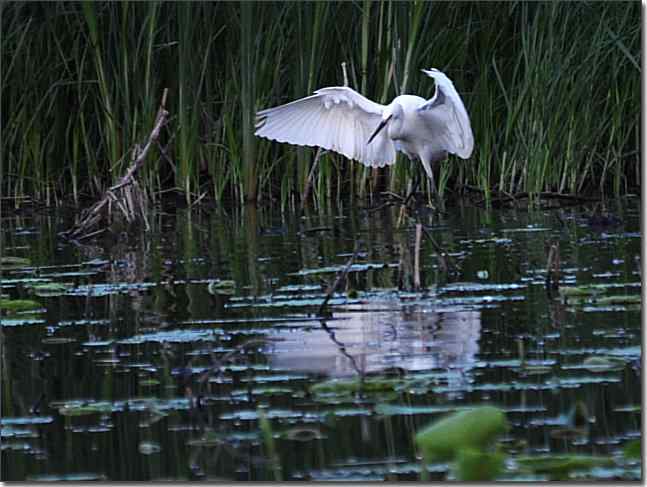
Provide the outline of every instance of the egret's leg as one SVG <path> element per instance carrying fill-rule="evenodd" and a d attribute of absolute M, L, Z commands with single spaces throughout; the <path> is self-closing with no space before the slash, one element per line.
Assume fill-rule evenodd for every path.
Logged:
<path fill-rule="evenodd" d="M 433 170 L 430 163 L 434 161 L 433 156 L 430 162 L 425 158 L 420 158 L 426 173 L 430 180 L 431 189 L 432 197 L 436 198 L 437 194 L 437 190 Z"/>
<path fill-rule="evenodd" d="M 411 198 L 415 198 L 415 194 L 420 184 L 420 180 L 419 171 L 415 171 L 414 173 L 413 184 L 407 196 L 404 201 L 404 205 L 406 206 Z M 409 186 L 411 186 L 411 182 L 410 181 Z"/>

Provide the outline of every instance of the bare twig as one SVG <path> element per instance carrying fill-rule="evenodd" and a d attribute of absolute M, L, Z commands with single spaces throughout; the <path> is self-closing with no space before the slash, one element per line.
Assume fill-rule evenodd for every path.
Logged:
<path fill-rule="evenodd" d="M 145 215 L 144 200 L 138 187 L 135 177 L 145 161 L 151 147 L 158 142 L 161 130 L 168 120 L 168 112 L 165 107 L 168 94 L 168 87 L 163 92 L 161 103 L 157 113 L 153 129 L 148 138 L 143 148 L 135 147 L 133 151 L 133 162 L 126 173 L 117 184 L 106 190 L 100 200 L 82 214 L 79 222 L 69 230 L 60 234 L 64 237 L 70 239 L 84 239 L 95 234 L 94 227 L 98 225 L 105 213 L 109 220 L 111 216 L 112 203 L 114 202 L 129 223 L 135 220 L 137 212 L 145 223 L 145 229 L 150 229 Z M 137 190 L 139 194 L 134 194 L 133 187 Z"/>
<path fill-rule="evenodd" d="M 317 152 L 309 173 L 305 188 L 301 196 L 301 202 L 300 200 L 301 209 L 303 210 L 309 196 L 313 183 L 315 171 L 318 166 L 320 158 L 326 151 L 318 148 Z"/>
<path fill-rule="evenodd" d="M 353 263 L 359 252 L 359 245 L 356 240 L 353 254 L 347 263 L 344 269 L 338 272 L 335 280 L 332 286 L 330 286 L 323 301 L 318 310 L 318 315 L 322 315 L 330 299 L 337 289 L 345 279 L 349 272 Z"/>
<path fill-rule="evenodd" d="M 437 254 L 439 259 L 439 263 L 443 271 L 448 271 L 451 264 L 452 269 L 456 270 L 456 265 L 451 257 L 435 240 L 427 229 L 423 227 L 423 230 L 431 242 L 433 247 Z"/>
<path fill-rule="evenodd" d="M 417 292 L 421 287 L 420 272 L 420 256 L 421 244 L 422 230 L 422 226 L 419 222 L 416 226 L 415 254 L 414 255 L 414 288 Z"/>
<path fill-rule="evenodd" d="M 559 285 L 560 271 L 560 261 L 559 242 L 554 242 L 550 247 L 547 262 L 547 272 L 545 284 L 547 290 L 549 291 L 558 289 Z"/>

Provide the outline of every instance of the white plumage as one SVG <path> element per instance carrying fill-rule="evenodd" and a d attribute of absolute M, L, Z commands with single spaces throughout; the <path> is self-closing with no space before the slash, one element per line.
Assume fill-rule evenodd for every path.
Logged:
<path fill-rule="evenodd" d="M 411 159 L 419 158 L 432 181 L 431 163 L 445 158 L 448 152 L 465 159 L 469 158 L 473 150 L 473 136 L 467 111 L 451 80 L 442 72 L 433 68 L 422 72 L 435 79 L 436 88 L 434 96 L 428 100 L 414 95 L 402 95 L 397 97 L 388 105 L 381 105 L 370 100 L 348 87 L 330 87 L 319 89 L 313 95 L 279 106 L 257 112 L 256 136 L 296 145 L 318 147 L 333 151 L 371 167 L 381 167 L 396 163 L 396 150 L 404 153 Z"/>

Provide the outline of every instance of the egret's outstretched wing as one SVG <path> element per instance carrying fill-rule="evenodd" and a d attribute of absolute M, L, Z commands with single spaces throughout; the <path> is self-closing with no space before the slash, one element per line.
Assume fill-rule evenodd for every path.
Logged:
<path fill-rule="evenodd" d="M 272 108 L 257 112 L 256 135 L 281 142 L 305 146 L 316 146 L 336 152 L 369 166 L 376 167 L 393 164 L 396 158 L 394 145 L 385 131 L 380 132 L 368 145 L 369 138 L 381 121 L 382 112 L 386 107 L 370 100 L 348 87 L 330 87 L 317 90 L 314 95 Z"/>
<path fill-rule="evenodd" d="M 470 121 L 463 103 L 451 80 L 439 70 L 433 68 L 429 70 L 421 70 L 435 80 L 436 92 L 433 97 L 417 109 L 420 115 L 424 118 L 436 137 L 445 145 L 445 150 L 465 159 L 469 158 L 473 150 L 474 142 Z"/>

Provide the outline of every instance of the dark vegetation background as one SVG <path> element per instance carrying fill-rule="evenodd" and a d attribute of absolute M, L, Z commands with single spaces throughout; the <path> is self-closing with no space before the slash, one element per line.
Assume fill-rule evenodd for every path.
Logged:
<path fill-rule="evenodd" d="M 472 186 L 485 191 L 587 193 L 619 194 L 640 189 L 640 2 L 352 2 L 58 2 L 44 3 L 3 2 L 0 6 L 2 29 L 2 190 L 5 195 L 28 196 L 49 204 L 98 194 L 123 174 L 135 144 L 144 141 L 152 127 L 164 87 L 169 89 L 170 120 L 161 141 L 141 173 L 144 183 L 156 198 L 175 187 L 191 200 L 205 194 L 221 201 L 255 199 L 293 203 L 304 188 L 314 151 L 257 139 L 253 136 L 254 111 L 307 95 L 319 87 L 343 84 L 341 62 L 347 62 L 350 86 L 382 104 L 404 92 L 432 96 L 434 83 L 418 70 L 435 66 L 449 74 L 465 101 L 475 134 L 475 152 L 468 162 L 453 158 L 441 167 L 440 192 Z M 375 172 L 333 154 L 324 155 L 314 181 L 314 200 L 323 205 L 350 194 L 361 195 L 385 189 L 402 192 L 413 171 L 422 171 L 418 164 L 403 163 Z"/>

